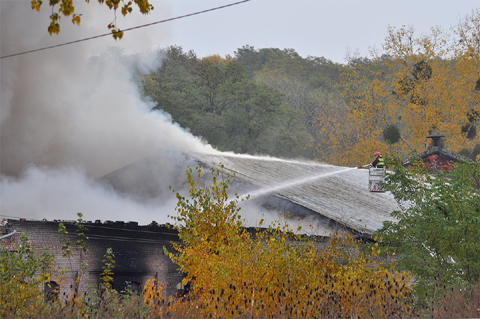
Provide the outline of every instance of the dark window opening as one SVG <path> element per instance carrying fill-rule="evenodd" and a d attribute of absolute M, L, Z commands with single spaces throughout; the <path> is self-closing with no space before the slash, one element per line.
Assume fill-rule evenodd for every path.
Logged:
<path fill-rule="evenodd" d="M 135 294 L 139 295 L 142 291 L 141 290 L 141 283 L 133 281 L 132 282 L 128 282 L 127 280 L 126 284 L 125 291 L 130 294 Z"/>
<path fill-rule="evenodd" d="M 54 281 L 44 282 L 44 301 L 47 302 L 53 302 L 58 300 L 59 299 L 60 291 L 60 286 Z"/>

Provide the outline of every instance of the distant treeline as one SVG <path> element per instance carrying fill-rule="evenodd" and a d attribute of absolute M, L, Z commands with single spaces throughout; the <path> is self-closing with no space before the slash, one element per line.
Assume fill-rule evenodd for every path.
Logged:
<path fill-rule="evenodd" d="M 480 49 L 475 31 L 480 28 L 480 12 L 465 17 L 450 33 L 433 29 L 430 35 L 416 35 L 412 27 L 389 28 L 381 52 L 373 54 L 370 58 L 354 56 L 349 57 L 346 64 L 335 63 L 323 57 L 302 57 L 292 49 L 264 48 L 259 50 L 247 45 L 224 57 L 214 55 L 198 59 L 194 51 L 184 52 L 181 47 L 171 46 L 158 51 L 163 58 L 163 66 L 154 73 L 141 76 L 144 91 L 156 104 L 155 108 L 169 113 L 174 121 L 220 150 L 241 153 L 270 155 L 279 157 L 313 159 L 344 166 L 370 163 L 373 152 L 393 153 L 403 157 L 415 152 L 423 152 L 429 144 L 428 135 L 434 133 L 445 134 L 445 147 L 473 159 L 480 159 L 480 136 L 477 131 L 480 114 Z"/>
<path fill-rule="evenodd" d="M 328 100 L 328 96 L 336 93 L 338 89 L 338 78 L 343 66 L 323 58 L 311 57 L 303 58 L 291 48 L 282 50 L 274 48 L 258 49 L 247 45 L 234 52 L 234 56 L 221 57 L 214 55 L 199 59 L 193 51 L 184 52 L 182 48 L 177 46 L 171 46 L 158 51 L 164 58 L 162 67 L 154 73 L 142 77 L 145 92 L 156 104 L 155 109 L 160 109 L 170 114 L 174 121 L 222 151 L 232 151 L 240 153 L 261 154 L 291 158 L 302 158 L 315 159 L 315 150 L 318 145 L 317 128 L 318 106 Z"/>

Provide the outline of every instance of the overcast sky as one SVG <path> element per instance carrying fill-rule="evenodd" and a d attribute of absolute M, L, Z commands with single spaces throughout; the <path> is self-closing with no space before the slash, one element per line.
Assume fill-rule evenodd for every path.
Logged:
<path fill-rule="evenodd" d="M 388 26 L 413 25 L 420 33 L 428 31 L 430 27 L 438 25 L 448 28 L 474 9 L 480 8 L 480 1 L 451 0 L 445 1 L 423 0 L 419 1 L 397 0 L 251 0 L 250 2 L 188 18 L 171 22 L 171 36 L 166 43 L 180 45 L 185 49 L 192 49 L 200 56 L 215 54 L 232 54 L 237 49 L 247 44 L 259 48 L 273 47 L 282 49 L 293 48 L 302 56 L 322 56 L 336 62 L 343 62 L 347 50 L 358 51 L 363 55 L 367 55 L 369 46 L 381 47 Z M 236 1 L 202 0 L 172 0 L 168 2 L 173 16 L 180 15 L 217 6 Z"/>
<path fill-rule="evenodd" d="M 128 32 L 122 41 L 115 42 L 109 37 L 93 40 L 99 47 L 112 46 L 122 46 L 126 53 L 153 50 L 170 45 L 180 45 L 186 50 L 193 49 L 199 57 L 215 54 L 223 55 L 232 54 L 246 44 L 258 48 L 293 48 L 303 57 L 311 56 L 324 57 L 333 61 L 342 63 L 348 50 L 352 52 L 358 51 L 362 56 L 367 56 L 369 47 L 380 48 L 387 30 L 388 26 L 400 27 L 404 25 L 412 25 L 420 33 L 428 32 L 429 28 L 438 25 L 447 29 L 473 10 L 480 7 L 480 1 L 476 0 L 279 0 L 251 0 L 245 3 Z M 119 13 L 118 26 L 124 29 L 226 5 L 241 0 L 151 0 L 155 8 L 148 16 L 142 16 L 138 13 L 123 19 Z M 81 27 L 72 26 L 65 17 L 62 21 L 62 33 L 47 40 L 49 45 L 72 41 L 87 36 L 93 36 L 108 32 L 107 25 L 114 15 L 105 8 L 100 8 L 92 0 L 88 8 L 79 6 L 76 12 L 83 14 Z M 34 25 L 42 30 L 48 26 L 48 8 L 46 2 L 42 10 L 43 20 L 32 10 L 23 19 L 33 19 L 41 21 Z M 29 7 L 29 0 L 0 0 L 0 4 L 10 2 Z M 2 54 L 11 54 L 10 45 L 2 41 Z M 36 43 L 32 42 L 28 49 L 35 48 Z"/>

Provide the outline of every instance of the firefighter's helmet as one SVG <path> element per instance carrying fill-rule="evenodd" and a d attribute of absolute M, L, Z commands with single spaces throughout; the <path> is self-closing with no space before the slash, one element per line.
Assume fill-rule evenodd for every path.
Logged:
<path fill-rule="evenodd" d="M 379 157 L 380 156 L 381 156 L 380 152 L 375 152 L 375 156 Z"/>

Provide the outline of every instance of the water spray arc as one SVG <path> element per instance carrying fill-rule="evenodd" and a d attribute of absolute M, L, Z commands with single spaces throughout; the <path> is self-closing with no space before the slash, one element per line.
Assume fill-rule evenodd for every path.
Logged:
<path fill-rule="evenodd" d="M 249 195 L 251 199 L 265 195 L 279 190 L 310 182 L 318 179 L 323 178 L 341 173 L 352 170 L 357 169 L 356 166 L 352 168 L 347 168 L 342 170 L 311 176 L 306 178 L 298 179 L 286 182 L 276 186 L 261 189 L 254 192 L 248 193 L 243 195 L 238 198 L 241 200 L 246 199 Z"/>

